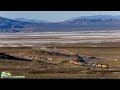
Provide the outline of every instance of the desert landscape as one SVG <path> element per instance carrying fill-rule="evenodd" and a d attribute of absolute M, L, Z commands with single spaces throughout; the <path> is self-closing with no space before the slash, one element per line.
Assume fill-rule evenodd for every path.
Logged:
<path fill-rule="evenodd" d="M 0 11 L 0 79 L 120 79 L 120 11 L 64 11 L 7 11 Z"/>
<path fill-rule="evenodd" d="M 25 79 L 119 79 L 120 77 L 120 30 L 99 30 L 101 31 L 94 30 L 88 31 L 90 30 L 82 30 L 84 31 L 64 32 L 50 32 L 28 33 L 0 33 L 0 73 L 4 71 L 12 73 L 12 75 L 20 75 L 25 76 Z M 78 55 L 88 64 L 82 64 L 78 62 L 78 64 L 69 62 L 72 60 L 74 60 L 78 58 L 77 54 Z M 100 67 L 94 66 L 90 66 L 94 64 L 99 65 L 108 65 L 109 68 Z"/>

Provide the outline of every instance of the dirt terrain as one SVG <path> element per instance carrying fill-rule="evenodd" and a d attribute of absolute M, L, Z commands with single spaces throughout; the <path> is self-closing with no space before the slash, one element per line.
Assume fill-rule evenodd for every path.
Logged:
<path fill-rule="evenodd" d="M 16 75 L 18 76 L 20 75 L 25 76 L 25 79 L 77 79 L 120 79 L 120 40 L 119 31 L 113 32 L 114 31 L 101 32 L 83 31 L 84 32 L 79 32 L 59 33 L 54 33 L 24 34 L 0 34 L 0 73 L 4 71 L 7 71 L 12 73 L 12 75 Z M 110 67 L 108 68 L 97 68 L 91 67 L 88 65 L 78 65 L 70 63 L 70 60 L 74 60 L 77 58 L 77 54 L 85 60 L 88 64 L 92 63 L 97 64 L 106 64 Z"/>
<path fill-rule="evenodd" d="M 48 48 L 42 47 L 1 47 L 0 50 L 0 73 L 3 71 L 8 71 L 12 73 L 12 75 L 22 75 L 26 76 L 26 79 L 66 79 L 64 78 L 71 79 L 112 79 L 116 79 L 120 78 L 120 57 L 119 55 L 120 51 L 120 47 L 100 47 L 99 43 L 98 46 L 99 47 L 83 47 L 82 45 L 70 47 L 71 46 L 70 44 L 68 45 L 63 47 L 62 45 L 58 47 L 46 47 Z M 77 59 L 76 54 L 78 54 L 85 59 L 88 63 L 92 62 L 100 64 L 107 64 L 109 65 L 109 69 L 98 68 L 86 67 L 84 66 L 71 64 L 70 61 L 72 59 Z M 49 52 L 45 52 L 46 49 Z M 93 57 L 95 58 L 90 58 Z"/>

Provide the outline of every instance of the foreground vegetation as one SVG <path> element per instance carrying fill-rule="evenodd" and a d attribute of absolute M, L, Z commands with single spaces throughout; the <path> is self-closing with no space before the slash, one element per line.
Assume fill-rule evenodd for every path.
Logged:
<path fill-rule="evenodd" d="M 120 59 L 119 55 L 120 49 L 119 47 L 110 47 L 102 48 L 104 47 L 99 48 L 95 47 L 80 47 L 74 48 L 65 47 L 56 48 L 60 51 L 68 52 L 77 53 L 82 56 L 93 56 L 101 58 L 102 59 L 97 59 L 93 60 L 93 62 L 98 63 L 108 64 L 110 68 L 109 69 L 97 68 L 87 67 L 78 65 L 70 64 L 69 61 L 70 59 L 74 59 L 76 57 L 65 57 L 63 56 L 49 55 L 38 52 L 36 54 L 35 51 L 33 48 L 27 47 L 21 47 L 17 48 L 11 47 L 13 48 L 8 47 L 0 48 L 0 52 L 3 52 L 21 58 L 24 56 L 28 56 L 30 57 L 34 56 L 39 58 L 38 60 L 34 59 L 31 60 L 33 61 L 20 61 L 5 59 L 0 59 L 0 73 L 3 71 L 8 71 L 12 73 L 14 75 L 22 75 L 26 76 L 26 79 L 119 79 L 120 77 Z M 45 57 L 47 58 L 41 58 L 39 57 Z M 91 59 L 90 61 L 92 61 Z"/>

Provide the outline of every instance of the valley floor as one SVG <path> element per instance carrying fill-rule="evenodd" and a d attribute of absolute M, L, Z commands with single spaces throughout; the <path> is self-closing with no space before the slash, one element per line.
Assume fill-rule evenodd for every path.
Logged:
<path fill-rule="evenodd" d="M 17 75 L 17 76 L 21 75 L 26 77 L 26 79 L 78 79 L 120 79 L 120 32 L 119 30 L 114 32 L 112 31 L 91 32 L 84 31 L 84 32 L 54 33 L 26 34 L 0 34 L 0 73 L 4 71 L 8 71 L 12 73 L 12 75 Z M 109 69 L 97 68 L 88 67 L 79 65 L 75 65 L 70 63 L 70 60 L 78 58 L 74 55 L 78 54 L 82 57 L 89 63 L 107 64 L 109 65 Z M 50 52 L 48 53 L 41 50 L 45 50 L 55 52 L 60 52 L 64 54 L 59 55 L 60 54 L 54 54 Z M 72 55 L 70 57 L 66 55 L 64 53 Z M 94 58 L 89 58 L 91 57 L 96 57 Z"/>

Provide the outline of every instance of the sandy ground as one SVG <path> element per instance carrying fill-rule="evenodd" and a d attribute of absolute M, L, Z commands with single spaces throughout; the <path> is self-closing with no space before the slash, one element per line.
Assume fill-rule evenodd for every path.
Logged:
<path fill-rule="evenodd" d="M 49 32 L 33 33 L 15 33 L 17 34 L 12 33 L 8 34 L 9 33 L 3 34 L 1 32 L 0 37 L 0 47 L 16 47 L 21 46 L 19 47 L 24 46 L 31 46 L 29 47 L 33 46 L 45 44 L 68 44 L 85 43 L 96 43 L 113 42 L 120 42 L 120 31 L 118 30 L 113 30 L 115 31 L 108 30 L 110 31 L 87 31 L 71 32 Z"/>

